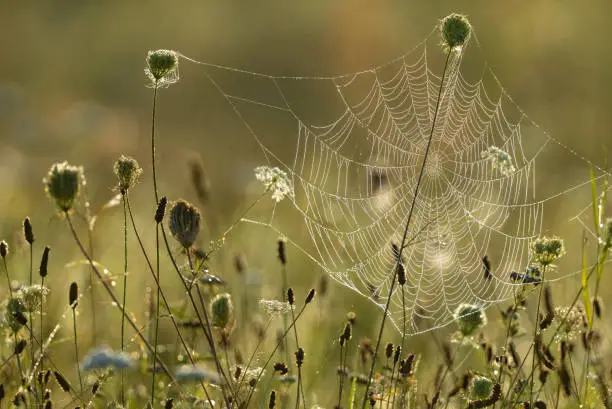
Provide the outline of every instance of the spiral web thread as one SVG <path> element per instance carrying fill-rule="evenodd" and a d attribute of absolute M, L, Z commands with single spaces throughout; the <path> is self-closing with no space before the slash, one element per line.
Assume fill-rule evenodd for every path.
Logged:
<path fill-rule="evenodd" d="M 325 77 L 301 77 L 273 76 L 186 59 L 201 65 L 206 75 L 233 110 L 237 119 L 255 139 L 271 165 L 280 167 L 291 176 L 295 193 L 290 206 L 301 217 L 307 233 L 288 238 L 336 281 L 364 295 L 383 308 L 397 261 L 391 244 L 400 244 L 434 114 L 441 78 L 430 66 L 428 51 L 440 49 L 428 46 L 433 34 L 404 55 L 385 64 L 356 73 Z M 546 205 L 578 194 L 588 198 L 588 166 L 593 166 L 599 179 L 605 172 L 536 126 L 510 98 L 490 69 L 486 68 L 480 79 L 471 82 L 462 74 L 461 63 L 470 46 L 451 56 L 443 86 L 431 149 L 403 256 L 408 282 L 400 289 L 396 288 L 390 304 L 389 317 L 401 331 L 405 308 L 406 334 L 418 334 L 451 323 L 454 310 L 463 302 L 485 307 L 510 297 L 516 285 L 509 280 L 510 271 L 523 271 L 530 263 L 528 244 L 542 232 Z M 327 88 L 340 108 L 333 119 L 317 122 L 305 118 L 296 107 L 300 99 L 286 91 L 295 83 Z M 536 166 L 547 154 L 577 162 L 586 168 L 584 181 L 551 192 L 536 176 Z M 511 155 L 515 171 L 506 175 L 481 153 L 494 145 Z M 275 121 L 289 123 L 294 132 L 282 137 L 291 147 L 292 155 L 283 155 L 274 135 Z M 485 274 L 482 259 L 487 254 L 496 264 L 491 275 Z M 284 234 L 284 228 L 275 226 L 274 213 L 269 220 L 252 222 L 266 225 Z M 236 83 L 253 83 L 252 88 L 236 87 Z"/>

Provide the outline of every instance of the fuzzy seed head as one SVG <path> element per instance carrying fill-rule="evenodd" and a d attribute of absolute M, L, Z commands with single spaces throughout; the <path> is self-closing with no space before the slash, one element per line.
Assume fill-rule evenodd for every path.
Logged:
<path fill-rule="evenodd" d="M 442 39 L 442 45 L 445 51 L 460 50 L 464 44 L 468 41 L 471 33 L 471 26 L 466 16 L 456 13 L 452 13 L 446 17 L 441 21 L 440 28 Z"/>
<path fill-rule="evenodd" d="M 142 169 L 134 158 L 123 155 L 114 163 L 114 172 L 118 180 L 118 184 L 117 187 L 120 192 L 124 193 L 137 183 L 142 173 Z"/>
<path fill-rule="evenodd" d="M 185 248 L 190 248 L 196 240 L 200 230 L 200 212 L 196 207 L 183 200 L 179 200 L 173 204 L 170 212 L 169 229 L 177 241 Z"/>
<path fill-rule="evenodd" d="M 473 400 L 483 400 L 489 398 L 493 392 L 493 388 L 494 384 L 492 380 L 488 378 L 478 375 L 473 377 L 470 386 L 470 398 Z"/>
<path fill-rule="evenodd" d="M 454 319 L 458 326 L 460 331 L 463 336 L 472 336 L 487 323 L 487 318 L 482 308 L 476 305 L 462 304 L 456 308 L 454 315 Z"/>
<path fill-rule="evenodd" d="M 531 242 L 530 247 L 533 259 L 543 266 L 548 266 L 565 254 L 565 249 L 563 240 L 557 237 L 540 237 Z"/>
<path fill-rule="evenodd" d="M 226 293 L 215 295 L 210 304 L 210 309 L 212 312 L 212 324 L 213 326 L 221 329 L 225 329 L 232 326 L 233 322 L 233 305 L 230 294 Z"/>
<path fill-rule="evenodd" d="M 176 51 L 160 49 L 161 50 L 151 51 L 147 52 L 145 74 L 150 81 L 153 87 L 166 87 L 178 81 L 179 80 L 178 63 L 178 56 Z"/>
<path fill-rule="evenodd" d="M 61 211 L 66 212 L 70 211 L 73 207 L 75 202 L 79 195 L 81 185 L 83 182 L 83 168 L 70 165 L 66 162 L 53 164 L 47 175 L 43 180 L 45 187 L 45 191 L 49 198 L 53 199 Z"/>

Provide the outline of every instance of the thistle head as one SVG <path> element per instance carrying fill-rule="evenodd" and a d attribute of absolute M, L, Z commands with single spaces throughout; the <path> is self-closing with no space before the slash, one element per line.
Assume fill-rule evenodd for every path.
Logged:
<path fill-rule="evenodd" d="M 178 56 L 176 51 L 160 49 L 161 50 L 151 51 L 147 52 L 145 74 L 154 87 L 167 86 L 178 81 L 179 77 L 178 68 Z"/>
<path fill-rule="evenodd" d="M 441 20 L 440 29 L 442 40 L 442 46 L 447 53 L 454 50 L 460 50 L 465 43 L 467 42 L 470 36 L 472 28 L 466 16 L 457 13 L 453 13 Z"/>
<path fill-rule="evenodd" d="M 200 229 L 200 213 L 198 209 L 187 201 L 179 200 L 172 205 L 170 212 L 169 229 L 175 238 L 184 248 L 188 248 L 192 246 L 196 239 Z"/>
<path fill-rule="evenodd" d="M 142 173 L 142 169 L 134 158 L 123 155 L 114 163 L 114 172 L 118 180 L 117 188 L 123 193 L 128 192 L 126 191 L 137 183 L 139 178 Z"/>
<path fill-rule="evenodd" d="M 470 336 L 474 334 L 487 323 L 487 318 L 482 308 L 476 305 L 466 304 L 462 304 L 458 306 L 453 315 L 455 321 L 458 326 L 460 331 L 463 336 Z"/>
<path fill-rule="evenodd" d="M 61 211 L 68 212 L 73 208 L 75 202 L 79 195 L 81 185 L 83 181 L 83 168 L 70 165 L 66 162 L 53 164 L 47 175 L 43 180 L 45 187 L 45 191 L 49 198 L 53 199 Z"/>
<path fill-rule="evenodd" d="M 540 237 L 531 242 L 530 247 L 532 255 L 535 261 L 544 267 L 553 263 L 566 253 L 563 240 L 557 237 Z"/>
<path fill-rule="evenodd" d="M 475 400 L 482 400 L 486 399 L 490 397 L 493 391 L 494 384 L 492 380 L 483 376 L 477 375 L 472 378 L 470 385 L 470 399 Z"/>
<path fill-rule="evenodd" d="M 221 329 L 225 329 L 232 326 L 233 322 L 233 305 L 230 294 L 226 293 L 222 293 L 224 294 L 219 294 L 212 299 L 210 304 L 210 308 L 212 316 L 212 324 L 213 326 Z"/>

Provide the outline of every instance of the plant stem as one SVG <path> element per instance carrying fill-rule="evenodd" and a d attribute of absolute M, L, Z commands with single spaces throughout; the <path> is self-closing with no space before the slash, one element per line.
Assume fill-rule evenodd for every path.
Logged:
<path fill-rule="evenodd" d="M 152 166 L 152 175 L 153 179 L 154 191 L 155 203 L 157 204 L 159 201 L 157 185 L 156 172 L 156 156 L 155 129 L 156 107 L 156 103 L 158 91 L 158 87 L 157 83 L 155 83 L 153 95 L 152 112 L 151 135 L 151 144 Z"/>
<path fill-rule="evenodd" d="M 75 308 L 72 308 L 73 326 L 74 336 L 75 358 L 76 358 L 77 370 L 79 380 L 80 388 L 80 394 L 84 393 L 83 392 L 83 385 L 81 371 L 79 362 L 78 343 L 77 332 L 76 313 Z"/>
<path fill-rule="evenodd" d="M 123 209 L 124 221 L 124 258 L 123 303 L 123 308 L 126 309 L 127 287 L 128 263 L 128 245 L 127 230 L 128 232 L 127 223 L 127 209 L 126 200 L 127 192 L 122 192 Z M 121 326 L 121 351 L 124 352 L 125 346 L 125 315 L 122 315 Z M 123 406 L 125 403 L 125 395 L 124 374 L 124 370 L 121 370 L 121 402 Z"/>
<path fill-rule="evenodd" d="M 107 283 L 102 274 L 98 269 L 84 247 L 77 233 L 71 218 L 70 214 L 67 212 L 64 214 L 72 235 L 83 256 L 86 258 L 95 274 L 114 303 L 124 316 L 128 323 L 134 330 L 142 342 L 144 346 L 148 349 L 150 353 L 154 353 L 154 350 L 141 331 L 128 314 L 120 303 L 109 284 Z M 157 358 L 165 374 L 175 383 L 177 382 L 172 373 L 159 357 L 155 357 Z"/>
<path fill-rule="evenodd" d="M 159 311 L 161 286 L 159 285 L 160 277 L 160 264 L 159 241 L 159 225 L 156 225 L 156 269 L 157 277 L 156 281 L 157 291 L 157 295 L 155 299 L 155 308 L 156 312 L 155 323 L 154 348 L 154 356 L 158 355 L 157 354 L 158 343 L 159 325 Z M 154 359 L 153 364 L 152 380 L 151 393 L 151 405 L 154 406 L 155 400 L 155 391 L 156 371 L 157 365 Z"/>
<path fill-rule="evenodd" d="M 402 258 L 402 254 L 406 244 L 407 237 L 415 206 L 424 173 L 426 163 L 430 149 L 437 119 L 448 65 L 452 51 L 449 51 L 446 58 L 437 98 L 432 124 L 425 153 L 416 184 L 413 197 L 410 208 L 396 262 L 392 272 L 393 276 L 384 310 L 375 348 L 373 354 L 362 404 L 362 409 L 364 409 L 368 400 L 368 395 L 379 349 L 390 304 L 397 278 L 397 268 Z"/>
<path fill-rule="evenodd" d="M 530 408 L 533 407 L 534 387 L 534 378 L 536 358 L 538 351 L 536 351 L 536 346 L 537 340 L 539 333 L 540 311 L 541 301 L 545 284 L 546 268 L 545 264 L 542 269 L 542 279 L 540 283 L 540 289 L 537 302 L 536 314 L 535 319 L 533 339 L 532 363 L 530 379 Z"/>

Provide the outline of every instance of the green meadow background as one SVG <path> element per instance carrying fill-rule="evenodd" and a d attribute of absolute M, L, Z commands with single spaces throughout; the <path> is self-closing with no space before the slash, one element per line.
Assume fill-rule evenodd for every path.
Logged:
<path fill-rule="evenodd" d="M 36 236 L 35 260 L 46 243 L 51 245 L 49 324 L 62 321 L 69 283 L 74 280 L 87 285 L 88 269 L 68 263 L 81 259 L 66 227 L 43 192 L 42 179 L 53 162 L 65 160 L 84 166 L 92 212 L 97 210 L 114 195 L 112 164 L 121 153 L 137 158 L 145 170 L 143 182 L 130 193 L 144 238 L 152 238 L 154 209 L 150 171 L 150 129 L 152 90 L 147 88 L 143 72 L 146 51 L 161 48 L 174 49 L 197 60 L 278 75 L 311 76 L 350 72 L 378 65 L 404 53 L 426 37 L 441 18 L 452 12 L 467 13 L 481 45 L 480 53 L 521 108 L 553 136 L 604 168 L 612 129 L 612 55 L 610 41 L 612 6 L 607 0 L 582 2 L 565 0 L 533 1 L 242 1 L 59 1 L 50 2 L 0 2 L 0 63 L 0 238 L 10 242 L 13 278 L 27 277 L 28 255 L 20 234 L 23 217 L 31 216 Z M 264 162 L 251 141 L 218 125 L 232 117 L 219 113 L 219 98 L 198 66 L 181 61 L 179 83 L 161 91 L 158 106 L 158 177 L 161 191 L 171 199 L 182 198 L 196 202 L 196 194 L 190 182 L 188 163 L 196 157 L 204 165 L 211 187 L 211 202 L 203 214 L 207 222 L 199 240 L 204 246 L 215 237 L 211 232 L 229 225 L 262 190 L 253 178 L 253 168 Z M 247 285 L 254 303 L 258 297 L 279 298 L 280 267 L 276 259 L 276 232 L 242 224 L 231 236 L 211 266 L 211 271 L 227 280 L 236 297 Z M 304 337 L 320 349 L 320 362 L 310 368 L 320 373 L 317 383 L 333 378 L 336 361 L 329 358 L 348 311 L 357 312 L 356 337 L 374 337 L 380 311 L 350 291 L 329 282 L 329 291 L 305 320 Z M 122 214 L 119 206 L 100 215 L 94 235 L 95 257 L 115 275 L 122 270 Z M 120 317 L 100 291 L 94 302 L 99 313 L 96 331 L 88 318 L 90 298 L 82 300 L 82 342 L 86 347 L 95 343 L 117 344 Z M 145 290 L 152 283 L 136 244 L 132 242 L 128 307 L 141 322 L 146 322 Z M 302 294 L 322 280 L 323 271 L 290 247 L 288 270 L 291 284 Z M 588 166 L 579 160 L 560 167 L 558 163 L 540 163 L 538 177 L 549 178 L 551 182 L 588 179 Z M 576 292 L 576 280 L 568 279 L 554 285 L 556 300 L 563 301 Z M 179 284 L 169 268 L 162 281 L 177 304 L 181 298 Z M 414 351 L 436 351 L 428 333 L 409 340 Z M 70 353 L 69 325 L 58 336 L 57 354 Z M 235 273 L 234 255 L 243 254 L 249 271 L 246 277 Z M 495 308 L 489 309 L 491 335 L 495 338 L 498 313 Z M 577 263 L 581 249 L 569 247 L 567 256 Z M 449 327 L 435 334 L 440 340 L 453 329 Z M 549 233 L 565 234 L 554 229 L 554 222 L 546 226 Z M 565 237 L 574 247 L 581 237 Z M 609 295 L 609 281 L 604 277 L 604 294 Z M 301 232 L 299 224 L 285 228 Z M 389 328 L 388 339 L 398 336 Z"/>

